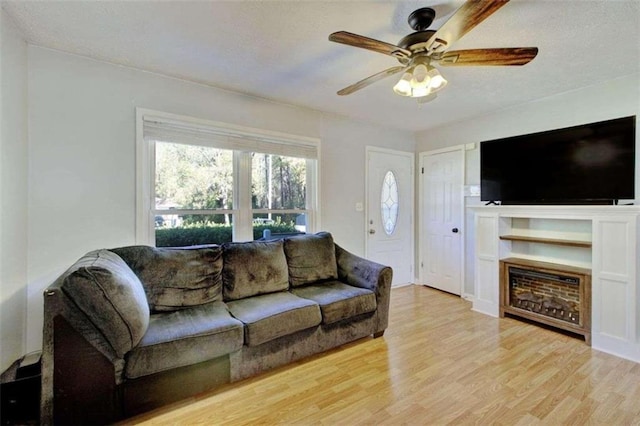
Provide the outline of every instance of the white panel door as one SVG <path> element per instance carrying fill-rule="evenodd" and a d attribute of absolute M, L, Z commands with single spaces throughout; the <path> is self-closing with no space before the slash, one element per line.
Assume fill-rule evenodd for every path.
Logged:
<path fill-rule="evenodd" d="M 462 150 L 455 150 L 446 152 L 423 155 L 422 160 L 423 171 L 422 176 L 422 218 L 421 235 L 423 251 L 421 262 L 423 273 L 422 277 L 426 285 L 457 295 L 461 295 L 462 281 L 463 239 L 462 235 L 463 215 L 463 173 L 464 159 Z"/>
<path fill-rule="evenodd" d="M 412 153 L 367 147 L 367 214 L 366 218 L 367 228 L 366 257 L 370 260 L 393 267 L 393 278 L 392 285 L 406 284 L 414 282 L 413 271 L 414 256 L 413 245 L 414 154 Z"/>

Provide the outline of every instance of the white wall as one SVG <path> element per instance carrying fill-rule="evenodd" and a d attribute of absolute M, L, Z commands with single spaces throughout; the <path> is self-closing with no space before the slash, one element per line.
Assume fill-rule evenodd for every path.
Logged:
<path fill-rule="evenodd" d="M 0 366 L 0 371 L 4 371 L 10 364 L 24 353 L 24 342 L 27 270 L 27 144 L 27 45 L 10 19 L 0 8 L 0 163 Z"/>
<path fill-rule="evenodd" d="M 14 361 L 24 353 L 24 333 L 26 298 L 27 268 L 27 158 L 27 46 L 11 21 L 0 8 L 0 149 L 2 153 L 0 164 L 0 252 L 0 371 L 4 371 Z"/>
<path fill-rule="evenodd" d="M 200 118 L 313 137 L 321 138 L 321 227 L 333 233 L 338 244 L 358 254 L 364 254 L 364 213 L 355 211 L 355 202 L 364 200 L 365 145 L 372 145 L 414 152 L 416 143 L 412 134 L 387 130 L 302 108 L 280 104 L 213 88 L 30 46 L 29 51 L 29 134 L 28 305 L 27 350 L 41 347 L 42 309 L 42 290 L 78 258 L 89 250 L 133 244 L 135 237 L 135 106 Z"/>
<path fill-rule="evenodd" d="M 480 180 L 478 143 L 482 141 L 576 125 L 633 115 L 640 115 L 640 75 L 633 75 L 600 83 L 586 88 L 564 93 L 475 118 L 461 123 L 455 123 L 416 134 L 416 151 L 423 152 L 463 144 L 476 143 L 476 150 L 466 151 L 466 184 L 479 184 Z M 466 218 L 465 251 L 466 255 L 464 293 L 473 294 L 473 216 L 467 211 Z M 636 148 L 636 156 L 636 195 L 640 192 L 640 148 Z M 479 197 L 466 197 L 466 207 L 480 204 Z M 640 126 L 637 125 L 636 141 L 640 141 Z"/>

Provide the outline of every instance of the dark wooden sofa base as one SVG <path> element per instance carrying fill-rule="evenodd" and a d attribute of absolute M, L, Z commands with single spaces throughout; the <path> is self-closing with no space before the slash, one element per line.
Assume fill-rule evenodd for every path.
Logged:
<path fill-rule="evenodd" d="M 54 386 L 54 406 L 53 419 L 55 424 L 104 424 L 114 422 L 122 416 L 122 403 L 118 386 L 115 382 L 114 365 L 94 347 L 61 316 L 57 316 L 53 319 L 55 332 L 54 347 L 54 357 L 55 367 L 53 376 Z M 65 356 L 70 350 L 74 351 L 72 356 Z"/>
<path fill-rule="evenodd" d="M 134 379 L 130 379 L 118 386 L 115 382 L 115 375 L 112 363 L 90 344 L 59 315 L 54 319 L 55 335 L 54 405 L 53 416 L 54 424 L 109 424 L 216 388 L 230 381 L 229 355 L 204 362 Z M 63 355 L 73 348 L 75 355 L 71 357 Z M 72 370 L 76 374 L 68 374 Z"/>
<path fill-rule="evenodd" d="M 123 417 L 127 418 L 180 400 L 212 390 L 222 385 L 230 382 L 230 375 L 229 356 L 225 355 L 215 359 L 188 366 L 182 367 L 127 381 L 122 385 L 123 401 Z"/>

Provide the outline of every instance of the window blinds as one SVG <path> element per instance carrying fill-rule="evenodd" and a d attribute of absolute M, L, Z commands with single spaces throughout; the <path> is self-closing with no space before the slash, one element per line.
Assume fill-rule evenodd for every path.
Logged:
<path fill-rule="evenodd" d="M 318 159 L 319 140 L 314 138 L 231 125 L 224 123 L 206 122 L 208 123 L 184 121 L 155 116 L 143 116 L 143 132 L 145 140 L 152 140 L 166 142 L 215 147 L 216 148 L 278 155 L 310 159 Z"/>

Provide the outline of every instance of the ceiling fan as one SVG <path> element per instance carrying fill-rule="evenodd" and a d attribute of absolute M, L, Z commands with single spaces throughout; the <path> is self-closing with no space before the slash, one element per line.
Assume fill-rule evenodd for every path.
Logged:
<path fill-rule="evenodd" d="M 448 50 L 452 44 L 503 6 L 510 0 L 467 0 L 447 21 L 439 30 L 428 30 L 435 17 L 435 11 L 428 7 L 417 9 L 409 15 L 408 23 L 416 31 L 401 39 L 396 45 L 344 31 L 332 33 L 329 37 L 330 41 L 365 49 L 395 57 L 402 64 L 379 72 L 338 91 L 337 95 L 348 95 L 392 75 L 404 73 L 392 90 L 399 95 L 415 98 L 421 103 L 435 99 L 437 92 L 447 85 L 447 81 L 432 64 L 436 63 L 442 66 L 507 66 L 524 65 L 531 61 L 538 53 L 538 47 L 499 48 L 456 50 Z"/>

